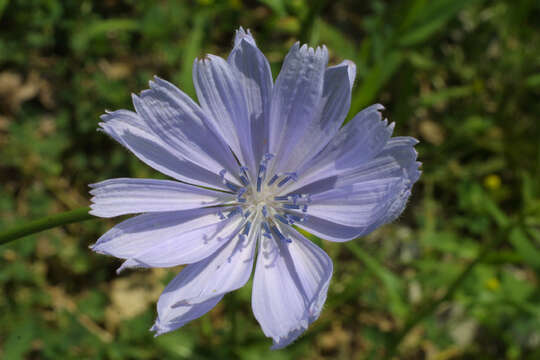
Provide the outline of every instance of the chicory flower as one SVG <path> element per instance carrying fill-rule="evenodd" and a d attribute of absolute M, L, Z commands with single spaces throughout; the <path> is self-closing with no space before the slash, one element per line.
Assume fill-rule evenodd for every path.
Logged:
<path fill-rule="evenodd" d="M 252 294 L 252 310 L 265 335 L 273 339 L 275 349 L 291 344 L 319 316 L 325 302 L 333 268 L 331 260 L 325 252 L 302 235 L 297 227 L 329 241 L 343 242 L 362 236 L 393 220 L 403 211 L 413 185 L 420 176 L 414 146 L 418 141 L 409 137 L 391 137 L 394 125 L 381 117 L 382 105 L 373 105 L 363 110 L 345 125 L 341 126 L 349 110 L 356 66 L 349 60 L 328 68 L 328 51 L 324 46 L 316 49 L 297 43 L 292 46 L 274 84 L 268 61 L 258 48 L 250 32 L 240 28 L 236 33 L 233 49 L 227 60 L 211 55 L 194 61 L 193 74 L 199 105 L 171 83 L 156 77 L 140 95 L 132 95 L 135 111 L 119 110 L 102 115 L 101 129 L 129 150 L 143 162 L 175 180 L 117 178 L 91 185 L 93 215 L 103 217 L 139 214 L 114 226 L 92 246 L 93 251 L 125 259 L 119 270 L 130 268 L 170 267 L 188 264 L 166 287 L 157 304 L 158 316 L 152 329 L 158 335 L 174 330 L 208 312 L 228 293 L 245 285 L 255 267 Z"/>

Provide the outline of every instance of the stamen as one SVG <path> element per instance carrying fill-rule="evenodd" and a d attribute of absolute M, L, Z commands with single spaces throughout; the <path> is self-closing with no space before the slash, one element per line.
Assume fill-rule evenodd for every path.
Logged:
<path fill-rule="evenodd" d="M 309 194 L 293 194 L 291 195 L 274 197 L 274 200 L 279 202 L 283 201 L 287 202 L 291 202 L 295 205 L 306 204 L 308 204 L 312 202 L 311 195 Z"/>
<path fill-rule="evenodd" d="M 296 222 L 301 222 L 306 221 L 306 220 L 309 216 L 308 214 L 300 216 L 292 214 L 286 214 L 285 216 L 289 221 L 291 224 L 291 225 L 295 223 Z"/>
<path fill-rule="evenodd" d="M 268 238 L 272 238 L 270 228 L 267 222 L 265 221 L 266 222 L 262 222 L 262 226 L 264 230 L 263 235 L 264 236 Z"/>
<path fill-rule="evenodd" d="M 242 210 L 241 207 L 238 206 L 234 208 L 227 216 L 227 218 L 230 218 L 238 214 L 238 213 L 242 214 Z"/>
<path fill-rule="evenodd" d="M 290 214 L 286 214 L 285 216 L 291 225 L 297 222 L 300 222 L 304 221 L 304 216 L 301 217 L 296 215 Z"/>
<path fill-rule="evenodd" d="M 237 192 L 239 188 L 237 186 L 226 180 L 225 181 L 224 183 L 231 191 L 236 192 Z"/>
<path fill-rule="evenodd" d="M 219 215 L 220 220 L 222 220 L 226 219 L 226 218 L 220 208 L 219 210 L 218 208 L 217 213 L 218 217 Z"/>
<path fill-rule="evenodd" d="M 304 199 L 307 203 L 311 203 L 312 201 L 311 194 L 303 194 L 301 195 L 302 199 Z"/>
<path fill-rule="evenodd" d="M 224 169 L 222 169 L 219 173 L 222 183 L 228 187 L 231 191 L 236 192 L 239 190 L 239 187 L 233 184 L 225 178 L 225 175 L 227 171 Z"/>
<path fill-rule="evenodd" d="M 244 186 L 248 186 L 250 182 L 249 181 L 249 176 L 247 172 L 248 168 L 244 166 L 243 166 L 239 168 L 241 169 L 241 171 L 239 175 L 239 177 Z"/>
<path fill-rule="evenodd" d="M 251 214 L 251 213 L 249 210 L 245 212 L 243 216 L 247 219 Z"/>
<path fill-rule="evenodd" d="M 266 177 L 267 165 L 268 161 L 274 157 L 274 155 L 269 153 L 266 153 L 263 158 L 263 159 L 260 163 L 259 169 L 258 171 L 256 189 L 257 187 L 257 192 L 260 192 L 262 187 L 262 183 L 265 179 Z"/>
<path fill-rule="evenodd" d="M 252 225 L 251 221 L 248 221 L 245 226 L 243 230 L 242 235 L 248 236 L 246 235 L 248 235 L 251 228 L 251 224 Z"/>
<path fill-rule="evenodd" d="M 257 192 L 261 192 L 262 180 L 263 182 L 266 175 L 266 166 L 262 164 L 261 164 L 259 168 L 257 180 L 257 185 L 256 183 L 257 188 Z"/>
<path fill-rule="evenodd" d="M 276 173 L 270 180 L 267 185 L 270 186 L 272 186 L 279 177 L 278 173 L 277 175 Z"/>
<path fill-rule="evenodd" d="M 289 181 L 291 180 L 295 181 L 297 180 L 297 176 L 296 173 L 292 172 L 290 173 L 285 173 L 287 176 L 282 180 L 278 183 L 278 187 L 282 187 L 284 185 Z"/>
<path fill-rule="evenodd" d="M 283 204 L 282 207 L 286 209 L 300 209 L 300 205 L 288 204 Z"/>
<path fill-rule="evenodd" d="M 293 241 L 287 238 L 281 233 L 277 227 L 278 226 L 273 225 L 272 228 L 273 232 L 277 235 L 279 239 L 283 242 L 291 243 Z"/>
<path fill-rule="evenodd" d="M 286 225 L 289 225 L 289 221 L 286 218 L 279 214 L 277 214 L 273 216 L 275 217 L 275 218 L 280 221 Z"/>
<path fill-rule="evenodd" d="M 241 203 L 245 203 L 247 200 L 244 198 L 241 197 L 247 192 L 246 188 L 240 188 L 237 195 L 237 201 Z"/>
<path fill-rule="evenodd" d="M 266 205 L 263 205 L 262 209 L 262 213 L 265 218 L 267 217 L 268 213 L 268 211 Z"/>

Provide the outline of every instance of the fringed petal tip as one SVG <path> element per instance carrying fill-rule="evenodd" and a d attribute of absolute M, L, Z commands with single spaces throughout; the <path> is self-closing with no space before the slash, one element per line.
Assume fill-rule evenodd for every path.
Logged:
<path fill-rule="evenodd" d="M 328 50 L 326 46 L 325 45 L 319 46 L 315 48 L 312 47 L 307 44 L 302 44 L 301 46 L 301 43 L 297 41 L 293 46 L 291 49 L 292 50 L 298 51 L 302 56 L 306 56 L 314 57 L 312 56 L 323 57 L 328 57 Z"/>
<path fill-rule="evenodd" d="M 178 325 L 178 324 L 174 326 L 167 325 L 167 323 L 160 320 L 159 316 L 158 316 L 149 331 L 154 333 L 153 336 L 155 338 L 173 331 L 177 330 L 185 324 Z"/>
<path fill-rule="evenodd" d="M 100 251 L 99 247 L 99 243 L 96 242 L 96 243 L 89 245 L 89 249 L 91 249 L 93 251 L 97 253 L 104 254 L 105 254 L 104 252 Z"/>
<path fill-rule="evenodd" d="M 392 123 L 388 124 L 387 128 L 390 133 L 392 134 L 395 128 L 395 122 L 390 122 Z M 388 119 L 383 120 L 386 122 L 387 120 Z"/>
<path fill-rule="evenodd" d="M 238 47 L 241 43 L 242 41 L 246 41 L 251 44 L 255 46 L 256 46 L 256 43 L 254 39 L 250 30 L 251 29 L 245 29 L 241 27 L 235 31 L 234 46 L 234 47 Z"/>
<path fill-rule="evenodd" d="M 302 327 L 295 329 L 291 330 L 286 336 L 273 338 L 273 344 L 270 349 L 273 350 L 277 350 L 282 349 L 289 345 L 295 341 L 306 331 L 307 327 Z"/>
<path fill-rule="evenodd" d="M 95 182 L 97 183 L 88 184 L 88 187 L 91 189 L 93 189 L 99 186 L 102 182 Z M 90 192 L 91 194 L 91 191 Z"/>
<path fill-rule="evenodd" d="M 128 259 L 121 264 L 121 266 L 116 269 L 116 274 L 118 275 L 128 268 L 136 267 L 136 261 L 131 259 Z"/>
<path fill-rule="evenodd" d="M 149 331 L 155 333 L 153 334 L 154 338 L 155 338 L 166 333 L 170 331 L 171 330 L 166 330 L 159 326 L 159 319 L 156 320 L 156 321 L 149 330 Z"/>
<path fill-rule="evenodd" d="M 318 46 L 314 48 L 305 43 L 303 45 L 300 41 L 296 41 L 292 46 L 289 52 L 299 52 L 301 55 L 306 56 L 323 56 L 327 57 L 328 55 L 328 50 L 326 46 L 324 45 Z"/>
<path fill-rule="evenodd" d="M 193 70 L 195 73 L 195 68 L 196 70 L 197 66 L 203 66 L 208 64 L 208 62 L 214 61 L 218 59 L 220 59 L 221 58 L 217 56 L 212 54 L 205 54 L 204 56 L 195 58 L 193 64 Z"/>
<path fill-rule="evenodd" d="M 152 87 L 152 84 L 156 83 L 160 84 L 159 83 L 163 84 L 164 83 L 169 83 L 169 82 L 163 79 L 157 75 L 154 75 L 152 79 L 153 80 L 149 80 L 149 86 Z"/>
<path fill-rule="evenodd" d="M 347 60 L 343 60 L 340 64 L 336 65 L 336 67 L 346 67 L 347 72 L 349 80 L 349 87 L 351 90 L 353 86 L 356 78 L 356 65 L 353 61 L 349 60 L 345 59 Z"/>
<path fill-rule="evenodd" d="M 119 216 L 119 215 L 113 212 L 108 211 L 104 209 L 100 208 L 99 204 L 96 204 L 96 200 L 94 196 L 89 200 L 93 203 L 90 206 L 91 210 L 88 213 L 93 216 L 101 218 L 111 218 Z"/>
<path fill-rule="evenodd" d="M 371 105 L 363 110 L 365 111 L 377 111 L 381 112 L 385 110 L 386 109 L 382 104 L 376 103 L 372 105 Z"/>
<path fill-rule="evenodd" d="M 117 254 L 115 254 L 113 250 L 112 252 L 110 248 L 106 242 L 101 242 L 99 241 L 91 245 L 89 245 L 89 249 L 96 253 L 97 253 L 102 255 L 111 256 L 118 258 Z M 121 268 L 125 265 L 121 265 L 121 267 L 119 268 Z M 119 273 L 117 269 L 117 274 Z"/>
<path fill-rule="evenodd" d="M 89 249 L 96 253 L 103 255 L 111 256 L 115 256 L 114 255 L 104 249 L 103 248 L 99 242 L 98 242 L 91 245 L 89 245 Z"/>

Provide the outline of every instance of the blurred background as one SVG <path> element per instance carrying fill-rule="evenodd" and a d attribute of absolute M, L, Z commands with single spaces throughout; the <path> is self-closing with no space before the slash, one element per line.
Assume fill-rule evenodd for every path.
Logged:
<path fill-rule="evenodd" d="M 386 115 L 397 124 L 395 134 L 417 137 L 421 142 L 417 147 L 424 172 L 402 217 L 369 235 L 343 245 L 315 240 L 334 258 L 335 272 L 323 314 L 298 341 L 283 351 L 272 351 L 250 310 L 250 286 L 227 296 L 212 312 L 175 332 L 154 339 L 148 330 L 156 316 L 155 303 L 162 289 L 179 269 L 140 270 L 114 274 L 121 261 L 90 252 L 88 246 L 120 219 L 97 219 L 52 230 L 0 246 L 0 358 L 5 359 L 376 359 L 387 357 L 406 359 L 540 359 L 540 133 L 540 3 L 536 0 L 489 1 L 473 0 L 340 1 L 278 0 L 251 1 L 231 0 L 167 1 L 135 0 L 73 1 L 51 0 L 0 0 L 0 230 L 29 219 L 89 205 L 87 184 L 114 177 L 159 177 L 156 173 L 95 128 L 104 109 L 132 108 L 129 93 L 142 91 L 155 73 L 194 95 L 190 68 L 195 57 L 210 53 L 226 56 L 231 48 L 234 30 L 240 25 L 250 28 L 276 74 L 289 47 L 298 39 L 311 44 L 327 44 L 333 65 L 346 58 L 355 61 L 358 71 L 350 117 L 367 105 L 378 101 L 386 106 Z M 477 265 L 457 282 L 453 281 L 472 261 Z"/>

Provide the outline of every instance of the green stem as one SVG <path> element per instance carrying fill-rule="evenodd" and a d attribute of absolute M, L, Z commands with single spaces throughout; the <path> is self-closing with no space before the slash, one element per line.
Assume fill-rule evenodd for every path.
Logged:
<path fill-rule="evenodd" d="M 93 218 L 93 216 L 89 214 L 90 208 L 88 207 L 81 208 L 61 213 L 44 217 L 39 219 L 14 226 L 4 231 L 0 231 L 0 245 L 4 244 L 22 237 L 55 227 L 72 223 L 84 221 Z"/>

